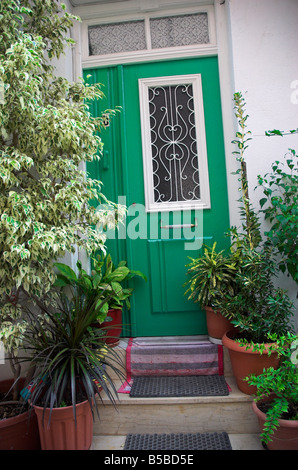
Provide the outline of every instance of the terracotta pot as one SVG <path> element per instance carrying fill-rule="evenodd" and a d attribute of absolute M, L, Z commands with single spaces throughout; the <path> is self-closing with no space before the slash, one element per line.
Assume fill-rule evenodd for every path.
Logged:
<path fill-rule="evenodd" d="M 75 423 L 72 406 L 58 408 L 54 408 L 50 416 L 50 410 L 47 408 L 43 417 L 44 407 L 33 406 L 37 416 L 42 450 L 87 450 L 91 447 L 93 436 L 93 418 L 91 409 L 88 400 L 76 405 L 76 415 L 77 423 Z M 50 417 L 50 424 L 49 421 L 49 415 Z"/>
<path fill-rule="evenodd" d="M 108 317 L 111 317 L 111 321 L 105 321 L 101 326 L 106 328 L 106 333 L 109 338 L 107 338 L 106 342 L 110 347 L 115 346 L 119 344 L 119 341 L 122 330 L 122 309 L 110 309 L 108 312 Z"/>
<path fill-rule="evenodd" d="M 292 420 L 278 419 L 279 427 L 276 428 L 272 436 L 272 440 L 267 443 L 266 445 L 269 450 L 298 450 L 298 420 Z M 263 431 L 264 424 L 266 420 L 266 414 L 264 413 L 258 408 L 257 403 L 253 402 L 252 406 L 254 411 L 258 418 L 259 423 L 261 432 Z"/>
<path fill-rule="evenodd" d="M 209 337 L 211 342 L 221 343 L 222 337 L 227 331 L 232 330 L 233 326 L 228 319 L 221 314 L 220 311 L 215 312 L 212 307 L 205 307 L 206 313 L 207 328 Z"/>
<path fill-rule="evenodd" d="M 34 410 L 31 410 L 29 415 L 29 411 L 20 414 L 14 417 L 0 420 L 0 450 L 40 450 L 40 441 L 37 420 Z M 13 380 L 0 381 L 0 392 L 8 392 L 13 383 Z M 21 384 L 25 381 L 22 378 Z"/>
<path fill-rule="evenodd" d="M 239 390 L 248 395 L 256 394 L 257 388 L 250 385 L 245 381 L 243 379 L 251 374 L 260 375 L 263 371 L 264 368 L 272 367 L 276 369 L 279 364 L 279 358 L 277 352 L 273 352 L 268 356 L 268 350 L 274 343 L 265 344 L 265 350 L 261 355 L 257 351 L 253 351 L 252 347 L 246 350 L 246 346 L 240 346 L 239 343 L 233 340 L 235 332 L 231 331 L 224 334 L 222 340 L 223 346 L 229 350 L 230 359 L 233 372 Z"/>

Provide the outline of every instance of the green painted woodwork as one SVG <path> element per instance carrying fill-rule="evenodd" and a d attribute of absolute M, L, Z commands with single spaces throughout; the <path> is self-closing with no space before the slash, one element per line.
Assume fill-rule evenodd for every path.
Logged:
<path fill-rule="evenodd" d="M 192 234 L 178 229 L 162 230 L 159 225 L 185 223 L 185 219 L 178 213 L 161 213 L 147 214 L 143 208 L 145 204 L 138 79 L 143 78 L 200 73 L 202 79 L 211 203 L 211 209 L 206 209 L 198 214 L 193 211 L 183 214 L 191 223 L 195 223 L 195 216 L 200 229 L 194 229 L 197 240 L 209 244 L 216 240 L 220 249 L 228 245 L 228 240 L 225 234 L 229 227 L 227 188 L 217 57 L 165 61 L 161 62 L 121 65 L 94 69 L 85 71 L 85 78 L 89 75 L 89 83 L 102 83 L 105 99 L 93 106 L 91 112 L 96 114 L 108 108 L 122 107 L 122 111 L 113 118 L 111 125 L 102 132 L 102 139 L 105 145 L 103 158 L 100 163 L 89 164 L 88 169 L 93 177 L 101 180 L 104 184 L 103 191 L 110 200 L 117 201 L 119 196 L 126 196 L 126 204 L 129 208 L 126 225 L 120 233 L 127 234 L 108 241 L 108 246 L 115 260 L 126 259 L 129 267 L 143 271 L 149 279 L 147 283 L 140 279 L 133 280 L 134 291 L 131 301 L 131 310 L 124 313 L 124 335 L 141 336 L 182 335 L 203 334 L 207 333 L 205 313 L 200 311 L 199 307 L 184 296 L 188 256 L 197 258 L 202 251 L 197 245 L 188 244 L 189 249 L 185 250 L 185 244 Z M 138 230 L 139 237 L 135 238 Z"/>

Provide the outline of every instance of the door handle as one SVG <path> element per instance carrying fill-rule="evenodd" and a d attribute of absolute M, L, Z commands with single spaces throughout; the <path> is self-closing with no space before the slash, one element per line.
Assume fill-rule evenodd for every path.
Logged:
<path fill-rule="evenodd" d="M 197 227 L 197 218 L 195 218 L 195 223 L 193 224 L 182 224 L 164 225 L 163 227 L 162 223 L 162 219 L 160 223 L 160 228 L 163 229 L 169 229 L 184 228 L 188 228 Z"/>
<path fill-rule="evenodd" d="M 109 168 L 109 152 L 108 150 L 104 150 L 103 155 L 102 164 L 103 162 L 103 170 L 108 170 Z"/>

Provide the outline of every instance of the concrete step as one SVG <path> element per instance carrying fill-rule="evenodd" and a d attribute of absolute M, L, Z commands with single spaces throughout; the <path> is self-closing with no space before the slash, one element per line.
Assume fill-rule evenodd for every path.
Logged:
<path fill-rule="evenodd" d="M 225 378 L 232 390 L 228 396 L 215 397 L 147 398 L 132 398 L 125 394 L 118 394 L 118 401 L 115 407 L 110 403 L 109 399 L 102 395 L 103 402 L 99 409 L 101 419 L 95 418 L 94 427 L 94 435 L 125 435 L 129 433 L 143 433 L 216 432 L 225 431 L 229 433 L 259 433 L 259 428 L 257 419 L 252 409 L 252 397 L 246 395 L 239 391 L 232 376 Z M 121 382 L 116 383 L 116 387 L 120 387 Z"/>
<path fill-rule="evenodd" d="M 240 392 L 233 377 L 228 352 L 224 349 L 224 368 L 226 380 L 231 389 L 229 396 L 215 397 L 148 398 L 132 398 L 127 394 L 118 394 L 116 409 L 106 396 L 102 393 L 102 407 L 100 404 L 100 420 L 96 417 L 94 425 L 94 436 L 124 436 L 130 433 L 143 433 L 218 432 L 225 431 L 232 434 L 254 434 L 259 433 L 259 427 L 257 419 L 252 409 L 252 397 Z M 125 364 L 125 359 L 127 340 L 123 338 L 117 348 L 117 352 Z M 115 378 L 115 383 L 117 390 L 121 386 L 121 382 Z"/>

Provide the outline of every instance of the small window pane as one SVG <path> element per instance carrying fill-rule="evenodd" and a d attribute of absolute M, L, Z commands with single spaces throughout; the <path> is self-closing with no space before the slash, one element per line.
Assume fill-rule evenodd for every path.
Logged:
<path fill-rule="evenodd" d="M 199 14 L 185 15 L 151 19 L 150 22 L 151 36 L 152 48 L 160 48 L 201 44 L 209 43 L 208 22 L 207 13 L 197 13 Z"/>
<path fill-rule="evenodd" d="M 142 50 L 146 49 L 146 42 L 144 21 L 130 21 L 132 22 L 117 23 L 102 25 L 91 26 L 88 28 L 89 40 L 89 55 L 100 55 L 133 51 Z"/>

